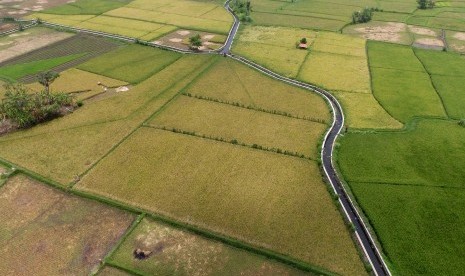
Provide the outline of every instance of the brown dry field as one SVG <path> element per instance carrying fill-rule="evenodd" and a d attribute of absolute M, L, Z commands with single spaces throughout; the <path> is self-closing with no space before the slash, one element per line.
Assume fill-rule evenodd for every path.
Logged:
<path fill-rule="evenodd" d="M 99 203 L 71 196 L 30 179 L 22 175 L 18 175 L 9 179 L 5 185 L 0 188 L 0 231 L 0 254 L 4 257 L 0 263 L 0 275 L 86 275 L 98 266 L 100 261 L 114 245 L 117 240 L 123 235 L 133 220 L 133 215 L 103 205 Z"/>
<path fill-rule="evenodd" d="M 23 17 L 37 11 L 45 10 L 45 9 L 60 5 L 65 4 L 69 2 L 69 0 L 0 0 L 0 4 L 2 7 L 0 10 L 0 17 L 14 17 L 16 18 Z"/>
<path fill-rule="evenodd" d="M 173 32 L 154 41 L 153 42 L 160 45 L 165 45 L 182 49 L 189 50 L 188 39 L 193 36 L 199 34 L 201 38 L 203 46 L 200 47 L 199 50 L 204 50 L 215 49 L 222 46 L 218 43 L 210 41 L 219 35 L 212 33 L 202 32 L 187 30 L 180 29 Z"/>

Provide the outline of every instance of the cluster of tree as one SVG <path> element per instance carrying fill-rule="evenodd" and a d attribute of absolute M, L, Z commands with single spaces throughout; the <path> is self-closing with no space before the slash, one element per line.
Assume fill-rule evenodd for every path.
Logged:
<path fill-rule="evenodd" d="M 371 8 L 365 8 L 361 11 L 357 11 L 353 13 L 352 18 L 352 22 L 353 24 L 364 23 L 371 21 L 373 15 L 373 11 L 377 11 L 379 9 Z"/>
<path fill-rule="evenodd" d="M 431 0 L 417 0 L 419 10 L 420 9 L 430 9 L 434 8 L 435 4 L 435 1 Z"/>
<path fill-rule="evenodd" d="M 40 75 L 38 79 L 45 89 L 37 93 L 32 93 L 24 86 L 20 84 L 14 84 L 8 83 L 4 85 L 5 91 L 5 96 L 0 104 L 0 116 L 1 122 L 7 121 L 11 124 L 15 125 L 19 128 L 23 128 L 30 127 L 37 124 L 63 115 L 73 110 L 77 105 L 73 97 L 70 95 L 62 93 L 50 93 L 49 88 L 50 84 L 59 74 L 48 72 Z"/>
<path fill-rule="evenodd" d="M 202 42 L 200 34 L 198 34 L 189 38 L 189 44 L 190 48 L 194 50 L 198 50 L 202 45 Z"/>
<path fill-rule="evenodd" d="M 251 22 L 252 20 L 250 16 L 251 11 L 252 9 L 250 0 L 234 0 L 232 3 L 231 7 L 234 12 L 238 17 L 240 21 L 247 22 Z"/>

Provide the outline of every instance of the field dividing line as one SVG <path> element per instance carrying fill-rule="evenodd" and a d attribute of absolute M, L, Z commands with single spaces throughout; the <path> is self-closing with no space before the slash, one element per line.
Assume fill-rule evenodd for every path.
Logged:
<path fill-rule="evenodd" d="M 228 56 L 242 63 L 271 77 L 280 81 L 312 91 L 321 95 L 330 103 L 333 111 L 333 123 L 327 132 L 323 141 L 321 155 L 323 168 L 327 178 L 336 194 L 339 196 L 338 201 L 343 208 L 347 220 L 355 226 L 355 230 L 359 237 L 360 246 L 363 248 L 366 257 L 372 266 L 375 275 L 391 275 L 391 274 L 373 238 L 350 196 L 349 195 L 336 172 L 333 161 L 333 154 L 335 142 L 341 131 L 344 125 L 345 118 L 340 104 L 332 94 L 325 90 L 318 87 L 282 76 L 262 66 L 248 60 L 240 56 L 229 54 Z"/>
<path fill-rule="evenodd" d="M 123 234 L 111 249 L 102 260 L 100 263 L 99 267 L 95 271 L 90 273 L 90 275 L 94 276 L 98 274 L 100 271 L 105 265 L 109 261 L 124 242 L 129 236 L 136 228 L 145 217 L 147 213 L 140 213 L 134 220 Z"/>

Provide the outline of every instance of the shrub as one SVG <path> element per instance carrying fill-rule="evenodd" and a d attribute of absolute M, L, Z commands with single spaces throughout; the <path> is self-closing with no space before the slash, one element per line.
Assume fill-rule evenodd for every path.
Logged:
<path fill-rule="evenodd" d="M 0 113 L 4 121 L 6 118 L 17 124 L 21 128 L 29 127 L 37 124 L 41 122 L 47 121 L 60 116 L 67 112 L 72 110 L 76 106 L 73 97 L 67 94 L 61 93 L 51 94 L 45 91 L 31 94 L 23 85 L 15 84 L 5 84 L 5 96 L 0 105 Z"/>
<path fill-rule="evenodd" d="M 198 35 L 195 35 L 189 38 L 190 48 L 193 49 L 198 49 L 201 45 L 202 47 L 202 43 L 200 34 L 196 34 Z"/>
<path fill-rule="evenodd" d="M 301 38 L 300 43 L 303 44 L 307 44 L 307 40 L 304 36 L 304 38 Z"/>
<path fill-rule="evenodd" d="M 252 9 L 250 1 L 234 0 L 236 1 L 232 1 L 232 5 L 231 7 L 234 13 L 236 14 L 240 21 L 245 22 L 251 22 L 252 20 L 250 16 L 250 13 Z"/>
<path fill-rule="evenodd" d="M 459 126 L 465 127 L 465 119 L 463 119 L 458 122 Z"/>
<path fill-rule="evenodd" d="M 236 139 L 232 139 L 234 140 L 231 140 L 231 143 L 236 145 L 237 143 L 238 145 L 238 141 Z"/>
<path fill-rule="evenodd" d="M 430 9 L 434 8 L 435 4 L 436 3 L 432 0 L 417 0 L 419 10 L 420 9 Z"/>
<path fill-rule="evenodd" d="M 353 13 L 352 18 L 352 22 L 353 24 L 364 23 L 371 21 L 373 15 L 373 11 L 375 11 L 375 9 L 371 8 L 365 8 L 361 11 L 357 11 Z"/>

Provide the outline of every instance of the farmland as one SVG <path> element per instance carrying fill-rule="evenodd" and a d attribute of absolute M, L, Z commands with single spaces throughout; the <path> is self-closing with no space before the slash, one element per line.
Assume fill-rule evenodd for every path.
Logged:
<path fill-rule="evenodd" d="M 3 256 L 9 256 L 0 263 L 0 273 L 5 274 L 62 274 L 88 274 L 99 266 L 99 260 L 104 257 L 118 239 L 122 236 L 133 219 L 132 215 L 95 202 L 68 195 L 46 186 L 22 175 L 17 175 L 10 178 L 0 189 L 0 207 L 2 211 L 0 217 L 2 222 L 0 240 L 0 250 Z M 21 263 L 26 258 L 27 262 Z M 20 248 L 28 250 L 17 250 Z"/>
<path fill-rule="evenodd" d="M 437 273 L 455 274 L 460 272 L 460 260 L 463 256 L 463 251 L 455 247 L 463 233 L 462 227 L 457 227 L 464 219 L 464 212 L 461 201 L 462 196 L 465 158 L 463 154 L 465 148 L 463 127 L 454 122 L 439 120 L 421 120 L 416 123 L 412 130 L 398 133 L 348 134 L 342 139 L 339 155 L 340 168 L 362 208 L 364 209 L 381 240 L 384 249 L 396 272 L 400 274 Z M 442 258 L 445 254 L 449 258 Z M 412 267 L 412 263 L 419 264 Z"/>
<path fill-rule="evenodd" d="M 150 274 L 164 275 L 171 274 L 196 275 L 216 275 L 226 273 L 230 275 L 260 275 L 264 274 L 283 275 L 312 275 L 303 272 L 266 259 L 260 256 L 240 250 L 209 240 L 188 232 L 177 229 L 150 219 L 144 219 L 125 241 L 109 261 L 114 266 Z M 138 260 L 133 257 L 134 248 L 152 251 L 154 256 L 143 261 Z"/>
<path fill-rule="evenodd" d="M 212 32 L 224 35 L 228 33 L 233 20 L 230 14 L 225 11 L 220 5 L 214 2 L 179 0 L 174 1 L 158 0 L 156 2 L 144 0 L 121 0 L 115 1 L 105 0 L 101 1 L 81 0 L 80 1 L 48 9 L 28 16 L 28 18 L 40 18 L 49 22 L 70 26 L 115 34 L 147 40 L 153 40 L 173 31 L 178 28 L 182 28 L 191 30 Z"/>
<path fill-rule="evenodd" d="M 345 108 L 348 126 L 356 128 L 398 128 L 402 125 L 386 112 L 373 96 L 371 92 L 370 75 L 366 53 L 364 40 L 344 35 L 299 29 L 247 26 L 242 29 L 239 38 L 234 47 L 233 51 L 286 76 L 323 87 L 333 92 L 341 101 Z M 307 38 L 307 42 L 312 48 L 308 51 L 297 49 L 294 44 L 303 37 Z M 364 107 L 360 108 L 359 102 L 364 102 Z M 322 63 L 325 66 L 317 66 Z"/>
<path fill-rule="evenodd" d="M 130 204 L 136 204 L 150 211 L 243 240 L 249 243 L 274 250 L 286 255 L 290 255 L 309 263 L 343 273 L 358 274 L 364 271 L 348 235 L 341 235 L 345 230 L 342 221 L 318 175 L 318 168 L 312 161 L 244 148 L 238 145 L 233 145 L 150 128 L 141 128 L 77 184 L 77 189 L 95 193 Z M 247 197 L 239 196 L 247 189 Z M 133 189 L 134 183 L 138 183 L 139 189 Z M 161 165 L 158 161 L 162 157 L 164 161 Z M 255 166 L 256 162 L 261 162 L 262 166 Z M 119 168 L 126 168 L 124 174 Z M 178 171 L 178 167 L 182 167 L 182 173 Z M 334 248 L 345 248 L 335 251 Z M 310 231 L 312 235 L 305 235 Z"/>

